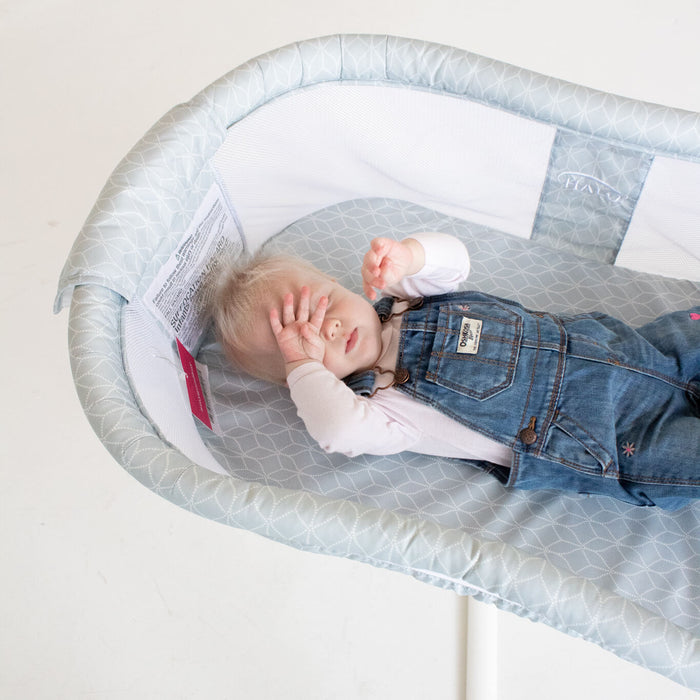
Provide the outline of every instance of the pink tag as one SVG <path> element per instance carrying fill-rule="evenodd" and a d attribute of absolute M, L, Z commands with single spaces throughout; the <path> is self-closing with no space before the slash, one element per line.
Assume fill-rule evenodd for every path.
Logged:
<path fill-rule="evenodd" d="M 198 371 L 195 359 L 180 341 L 176 338 L 178 351 L 181 363 L 186 376 L 186 383 L 192 414 L 213 431 L 213 429 L 206 403 L 204 392 L 202 388 Z"/>
<path fill-rule="evenodd" d="M 700 320 L 700 314 L 692 312 L 690 314 L 690 319 L 693 320 Z"/>

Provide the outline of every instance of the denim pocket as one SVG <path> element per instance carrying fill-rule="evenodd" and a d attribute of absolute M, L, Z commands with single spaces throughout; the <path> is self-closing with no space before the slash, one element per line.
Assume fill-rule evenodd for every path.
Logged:
<path fill-rule="evenodd" d="M 612 478 L 617 478 L 617 471 L 614 456 L 585 428 L 576 421 L 561 412 L 557 412 L 549 431 L 546 442 L 545 453 L 546 457 L 567 465 L 577 470 Z"/>
<path fill-rule="evenodd" d="M 496 302 L 478 302 L 467 304 L 451 304 L 440 306 L 437 326 L 426 377 L 428 381 L 478 400 L 488 399 L 506 389 L 513 383 L 522 337 L 522 319 L 514 310 Z"/>

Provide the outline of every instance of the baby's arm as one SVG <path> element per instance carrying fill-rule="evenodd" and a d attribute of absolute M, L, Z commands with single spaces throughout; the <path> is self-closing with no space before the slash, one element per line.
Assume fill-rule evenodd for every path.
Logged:
<path fill-rule="evenodd" d="M 390 295 L 402 297 L 425 296 L 453 291 L 467 278 L 470 270 L 470 259 L 466 248 L 460 240 L 449 234 L 434 232 L 418 233 L 402 241 L 383 238 L 374 239 L 365 255 L 362 267 L 363 289 L 368 298 L 374 300 L 377 296 L 375 289 Z"/>
<path fill-rule="evenodd" d="M 342 453 L 351 458 L 360 454 L 393 454 L 409 449 L 419 438 L 420 431 L 416 428 L 393 419 L 382 410 L 373 400 L 355 395 L 350 388 L 319 363 L 308 363 L 296 368 L 288 377 L 288 385 L 299 416 L 303 421 L 309 433 L 325 451 Z"/>

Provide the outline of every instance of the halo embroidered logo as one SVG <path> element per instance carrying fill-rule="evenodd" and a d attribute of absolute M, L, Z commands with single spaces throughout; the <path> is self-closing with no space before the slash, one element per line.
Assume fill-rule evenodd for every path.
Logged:
<path fill-rule="evenodd" d="M 557 179 L 563 185 L 564 189 L 575 191 L 596 196 L 610 203 L 616 204 L 628 198 L 620 192 L 602 180 L 590 175 L 584 173 L 571 171 L 564 171 L 559 174 Z"/>

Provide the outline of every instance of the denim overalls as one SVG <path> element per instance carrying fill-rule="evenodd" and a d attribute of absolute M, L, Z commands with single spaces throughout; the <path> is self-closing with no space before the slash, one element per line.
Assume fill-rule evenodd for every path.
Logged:
<path fill-rule="evenodd" d="M 529 311 L 517 303 L 476 292 L 459 292 L 416 300 L 403 315 L 395 374 L 395 388 L 418 401 L 433 407 L 466 426 L 510 447 L 514 455 L 510 469 L 483 462 L 479 464 L 509 486 L 524 489 L 554 489 L 612 496 L 633 504 L 677 508 L 700 496 L 700 315 L 686 311 L 669 314 L 636 330 L 615 319 L 598 313 L 564 316 Z M 360 394 L 372 386 L 372 372 L 354 375 L 345 381 Z M 394 299 L 383 298 L 374 306 L 385 321 Z"/>

